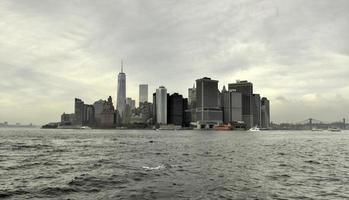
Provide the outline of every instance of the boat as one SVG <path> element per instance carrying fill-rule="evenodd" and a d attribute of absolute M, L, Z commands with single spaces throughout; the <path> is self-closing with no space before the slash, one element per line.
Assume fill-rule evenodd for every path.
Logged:
<path fill-rule="evenodd" d="M 341 129 L 337 128 L 329 128 L 328 131 L 333 132 L 341 132 Z"/>
<path fill-rule="evenodd" d="M 259 129 L 256 125 L 256 127 L 253 127 L 248 130 L 250 131 L 256 132 L 260 131 L 260 127 Z"/>
<path fill-rule="evenodd" d="M 232 128 L 231 124 L 223 124 L 221 125 L 216 125 L 212 128 L 215 130 L 232 130 Z"/>
<path fill-rule="evenodd" d="M 83 126 L 78 129 L 83 129 L 87 130 L 92 129 L 88 126 Z"/>
<path fill-rule="evenodd" d="M 320 132 L 318 131 L 323 131 L 323 129 L 313 128 L 312 127 L 311 131 L 315 131 Z"/>

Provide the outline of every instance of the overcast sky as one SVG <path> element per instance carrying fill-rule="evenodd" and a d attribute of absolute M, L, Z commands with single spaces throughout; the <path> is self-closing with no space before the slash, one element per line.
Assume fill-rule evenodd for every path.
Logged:
<path fill-rule="evenodd" d="M 311 117 L 325 121 L 338 121 L 344 117 L 349 118 L 349 0 L 225 0 L 97 0 L 1 0 L 0 5 L 0 121 L 42 124 L 53 121 L 59 121 L 61 113 L 74 111 L 74 97 L 78 97 L 89 103 L 112 96 L 115 102 L 117 83 L 116 77 L 120 69 L 120 59 L 124 59 L 124 70 L 127 75 L 127 96 L 138 100 L 138 84 L 149 83 L 150 94 L 160 85 L 166 86 L 169 92 L 178 92 L 187 96 L 187 88 L 192 86 L 195 80 L 204 76 L 219 80 L 220 88 L 225 84 L 245 79 L 254 83 L 254 91 L 271 99 L 272 122 L 296 122 Z"/>

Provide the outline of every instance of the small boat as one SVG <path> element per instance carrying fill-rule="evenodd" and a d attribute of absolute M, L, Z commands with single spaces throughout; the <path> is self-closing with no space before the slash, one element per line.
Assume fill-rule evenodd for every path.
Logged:
<path fill-rule="evenodd" d="M 88 126 L 83 126 L 81 127 L 80 128 L 80 129 L 84 129 L 87 130 L 92 129 Z"/>
<path fill-rule="evenodd" d="M 256 132 L 260 131 L 260 127 L 259 129 L 256 125 L 256 127 L 253 127 L 248 130 L 250 131 Z"/>
<path fill-rule="evenodd" d="M 318 131 L 323 131 L 323 129 L 313 128 L 312 127 L 311 131 L 315 131 L 320 132 Z"/>
<path fill-rule="evenodd" d="M 221 125 L 216 125 L 212 128 L 215 130 L 232 130 L 232 126 L 229 124 L 223 124 Z"/>
<path fill-rule="evenodd" d="M 328 131 L 333 132 L 341 132 L 341 129 L 337 128 L 329 128 Z"/>

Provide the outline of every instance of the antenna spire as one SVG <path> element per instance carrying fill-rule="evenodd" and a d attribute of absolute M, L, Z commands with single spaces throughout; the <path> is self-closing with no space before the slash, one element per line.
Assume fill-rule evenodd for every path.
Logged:
<path fill-rule="evenodd" d="M 121 73 L 123 73 L 123 60 L 121 58 Z"/>

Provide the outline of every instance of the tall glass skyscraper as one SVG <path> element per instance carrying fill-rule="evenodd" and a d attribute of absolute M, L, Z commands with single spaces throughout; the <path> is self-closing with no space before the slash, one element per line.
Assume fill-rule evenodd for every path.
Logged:
<path fill-rule="evenodd" d="M 121 118 L 122 118 L 125 112 L 126 102 L 126 75 L 123 71 L 123 61 L 121 61 L 121 71 L 118 75 L 118 79 L 117 96 L 117 105 L 116 107 L 118 111 Z"/>
<path fill-rule="evenodd" d="M 139 106 L 141 103 L 148 102 L 148 85 L 146 84 L 140 84 L 139 87 Z"/>
<path fill-rule="evenodd" d="M 167 124 L 167 90 L 164 86 L 160 86 L 156 91 L 156 113 L 157 123 L 160 124 Z"/>

